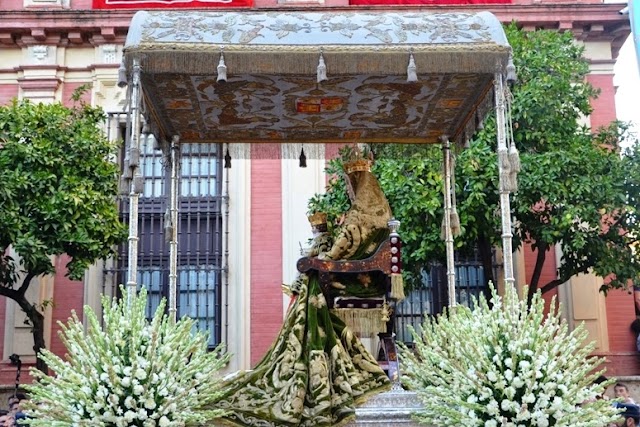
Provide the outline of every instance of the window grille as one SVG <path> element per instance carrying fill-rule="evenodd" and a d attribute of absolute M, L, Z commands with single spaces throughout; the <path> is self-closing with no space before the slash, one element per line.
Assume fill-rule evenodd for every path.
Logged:
<path fill-rule="evenodd" d="M 397 304 L 395 314 L 395 328 L 398 340 L 410 344 L 413 340 L 409 329 L 409 325 L 418 331 L 426 316 L 433 316 L 441 313 L 448 304 L 446 266 L 435 262 L 422 271 L 421 285 L 408 294 L 406 299 Z M 455 267 L 456 279 L 456 299 L 457 303 L 468 307 L 472 306 L 473 297 L 478 298 L 482 295 L 488 296 L 489 289 L 486 282 L 484 268 L 477 255 L 466 259 L 456 259 Z M 494 268 L 494 277 L 498 276 Z"/>
<path fill-rule="evenodd" d="M 223 257 L 222 251 L 223 225 L 222 211 L 221 144 L 181 145 L 179 200 L 177 303 L 178 317 L 189 316 L 196 320 L 198 329 L 208 332 L 210 348 L 221 342 L 221 304 Z M 139 223 L 138 286 L 146 286 L 149 295 L 147 313 L 149 317 L 153 315 L 162 297 L 168 299 L 169 283 L 169 245 L 165 240 L 164 219 L 168 204 L 168 172 L 163 165 L 164 159 L 161 150 L 157 149 L 153 136 L 141 136 L 140 172 L 144 178 L 144 189 L 139 200 Z M 123 242 L 118 249 L 119 255 L 112 268 L 104 272 L 113 276 L 112 284 L 125 284 L 127 279 L 127 243 Z M 110 120 L 121 123 L 117 129 L 121 139 L 125 134 L 125 115 L 110 115 Z M 123 196 L 120 201 L 120 215 L 126 223 L 129 217 L 128 198 Z"/>

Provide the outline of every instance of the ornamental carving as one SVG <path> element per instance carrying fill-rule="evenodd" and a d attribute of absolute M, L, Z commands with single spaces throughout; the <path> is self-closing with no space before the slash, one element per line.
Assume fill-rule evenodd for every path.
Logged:
<path fill-rule="evenodd" d="M 292 45 L 353 43 L 354 38 L 363 44 L 432 43 L 484 43 L 494 41 L 491 25 L 484 20 L 481 14 L 454 13 L 442 14 L 408 13 L 365 13 L 361 12 L 322 13 L 273 11 L 248 14 L 223 12 L 219 13 L 212 12 L 200 13 L 187 12 L 165 13 L 149 12 L 141 37 L 141 43 L 186 42 L 224 44 L 288 44 Z"/>

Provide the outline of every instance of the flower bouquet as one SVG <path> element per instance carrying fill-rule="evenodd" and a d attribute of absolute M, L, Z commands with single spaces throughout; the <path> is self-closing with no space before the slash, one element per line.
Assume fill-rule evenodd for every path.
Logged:
<path fill-rule="evenodd" d="M 608 383 L 596 384 L 595 379 L 605 371 L 599 368 L 604 359 L 590 356 L 595 343 L 584 344 L 587 334 L 582 324 L 570 332 L 566 323 L 561 320 L 554 299 L 548 314 L 544 314 L 544 301 L 539 293 L 535 294 L 529 307 L 526 300 L 520 300 L 514 287 L 508 286 L 502 299 L 491 285 L 491 306 L 482 296 L 472 309 L 459 306 L 436 318 L 425 320 L 421 333 L 411 330 L 415 341 L 415 350 L 402 345 L 400 353 L 404 371 L 403 381 L 407 387 L 416 391 L 425 408 L 417 417 L 420 422 L 438 426 L 528 427 L 539 426 L 601 427 L 616 420 L 618 411 L 609 401 L 596 399 Z"/>
<path fill-rule="evenodd" d="M 61 338 L 68 352 L 64 360 L 45 349 L 39 356 L 55 371 L 55 376 L 49 376 L 37 370 L 30 372 L 36 381 L 26 389 L 31 393 L 33 404 L 28 408 L 29 422 L 31 426 L 46 426 L 163 427 L 199 424 L 223 415 L 222 411 L 197 409 L 206 404 L 214 404 L 221 395 L 219 379 L 215 373 L 226 364 L 228 357 L 221 354 L 221 349 L 208 350 L 206 333 L 194 333 L 195 321 L 187 317 L 175 322 L 165 315 L 165 299 L 161 302 L 151 320 L 146 319 L 147 292 L 143 288 L 138 295 L 132 296 L 129 302 L 103 297 L 103 327 L 91 307 L 85 307 L 87 330 L 74 312 L 67 325 L 61 324 Z"/>

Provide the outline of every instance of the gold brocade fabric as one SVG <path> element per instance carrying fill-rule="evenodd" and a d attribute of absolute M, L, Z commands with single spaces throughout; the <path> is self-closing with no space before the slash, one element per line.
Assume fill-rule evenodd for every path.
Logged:
<path fill-rule="evenodd" d="M 242 371 L 226 382 L 226 395 L 217 407 L 231 412 L 223 421 L 234 426 L 270 427 L 303 426 L 340 426 L 351 420 L 355 414 L 355 405 L 364 401 L 367 397 L 390 388 L 390 381 L 372 356 L 353 333 L 335 316 L 330 313 L 318 283 L 315 273 L 302 282 L 299 294 L 290 307 L 279 335 L 266 355 L 253 371 Z"/>
<path fill-rule="evenodd" d="M 290 288 L 297 296 L 290 306 L 279 334 L 269 351 L 253 370 L 240 372 L 224 384 L 225 396 L 216 408 L 230 411 L 223 422 L 237 426 L 264 427 L 308 427 L 341 426 L 355 417 L 355 405 L 362 402 L 369 396 L 390 388 L 390 381 L 375 359 L 340 318 L 330 311 L 319 283 L 318 272 L 313 270 L 305 274 L 301 274 Z M 335 242 L 331 243 L 328 235 L 317 236 L 309 256 L 329 256 L 333 259 L 354 259 L 373 252 L 380 242 L 375 237 L 382 234 L 386 239 L 387 223 L 391 216 L 389 205 L 375 177 L 368 170 L 349 174 L 349 184 L 353 191 L 352 204 Z"/>
<path fill-rule="evenodd" d="M 352 192 L 352 206 L 346 214 L 344 221 L 333 245 L 327 253 L 319 256 L 325 258 L 336 260 L 353 259 L 363 258 L 372 254 L 381 242 L 374 238 L 382 231 L 388 232 L 387 224 L 392 215 L 388 202 L 375 176 L 370 171 L 359 171 L 348 175 L 348 186 Z"/>

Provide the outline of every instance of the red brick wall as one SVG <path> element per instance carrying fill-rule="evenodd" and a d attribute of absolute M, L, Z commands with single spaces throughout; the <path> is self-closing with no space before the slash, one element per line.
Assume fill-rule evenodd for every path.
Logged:
<path fill-rule="evenodd" d="M 251 177 L 251 294 L 250 302 L 251 320 L 251 364 L 253 365 L 261 359 L 272 343 L 282 324 L 283 314 L 283 302 L 281 289 L 282 279 L 282 227 L 281 162 L 278 155 L 268 159 L 269 155 L 262 156 L 254 151 L 261 149 L 255 143 L 252 148 Z M 262 148 L 272 154 L 274 150 L 279 152 L 280 145 Z"/>
<path fill-rule="evenodd" d="M 624 352 L 629 351 L 635 351 L 635 337 L 630 329 L 630 324 L 635 318 L 635 308 L 632 294 L 624 290 L 612 290 L 607 294 L 606 301 L 607 321 L 609 336 L 609 347 L 612 352 L 620 351 Z"/>
<path fill-rule="evenodd" d="M 635 318 L 633 295 L 623 290 L 615 290 L 608 293 L 606 300 L 607 323 L 608 331 L 610 352 L 607 356 L 609 369 L 613 374 L 622 375 L 640 375 L 640 360 L 635 347 L 635 337 L 630 328 L 630 324 Z M 616 119 L 615 98 L 615 90 L 612 74 L 588 75 L 587 81 L 600 90 L 600 96 L 592 101 L 592 106 L 594 110 L 591 115 L 591 127 L 595 129 L 607 125 Z"/>
<path fill-rule="evenodd" d="M 601 353 L 597 354 L 606 358 L 607 375 L 614 376 L 640 375 L 640 356 L 636 350 L 635 342 L 636 338 L 630 328 L 630 324 L 635 318 L 635 308 L 632 294 L 625 290 L 612 290 L 607 294 L 606 301 L 607 323 L 609 342 L 609 352 Z"/>
<path fill-rule="evenodd" d="M 18 96 L 18 85 L 8 84 L 2 84 L 0 87 L 0 105 L 5 105 L 9 103 L 12 99 Z"/>
<path fill-rule="evenodd" d="M 84 302 L 84 286 L 82 281 L 74 281 L 66 277 L 66 265 L 70 259 L 67 255 L 57 257 L 55 261 L 56 274 L 54 280 L 54 293 L 53 297 L 54 305 L 52 312 L 52 320 L 51 341 L 49 344 L 49 349 L 56 354 L 63 357 L 66 351 L 58 336 L 58 332 L 60 328 L 57 322 L 60 321 L 66 323 L 71 314 L 71 310 L 75 310 L 79 318 L 82 319 Z"/>
<path fill-rule="evenodd" d="M 557 267 L 556 263 L 555 252 L 553 248 L 552 248 L 547 252 L 545 261 L 538 284 L 539 289 L 547 283 L 557 278 L 556 271 Z M 530 284 L 536 262 L 537 252 L 532 250 L 530 244 L 526 244 L 523 248 L 525 263 L 525 270 L 526 284 Z M 547 311 L 548 313 L 549 305 L 553 297 L 557 297 L 557 288 L 556 288 L 542 295 L 546 303 Z"/>
<path fill-rule="evenodd" d="M 590 117 L 592 129 L 597 129 L 599 127 L 607 125 L 616 119 L 615 98 L 615 88 L 613 84 L 613 74 L 592 74 L 587 77 L 587 81 L 600 90 L 600 95 L 591 101 L 593 111 Z"/>
<path fill-rule="evenodd" d="M 61 100 L 64 105 L 71 106 L 73 105 L 72 96 L 75 90 L 81 86 L 87 83 L 77 82 L 72 83 L 64 83 L 62 89 L 62 96 Z M 91 102 L 91 89 L 89 88 L 82 94 L 81 100 L 88 104 L 92 103 Z"/>
<path fill-rule="evenodd" d="M 330 144 L 325 144 L 325 157 L 327 161 L 328 161 L 334 158 L 338 157 L 339 149 L 342 145 L 343 144 L 332 143 L 328 143 Z"/>

